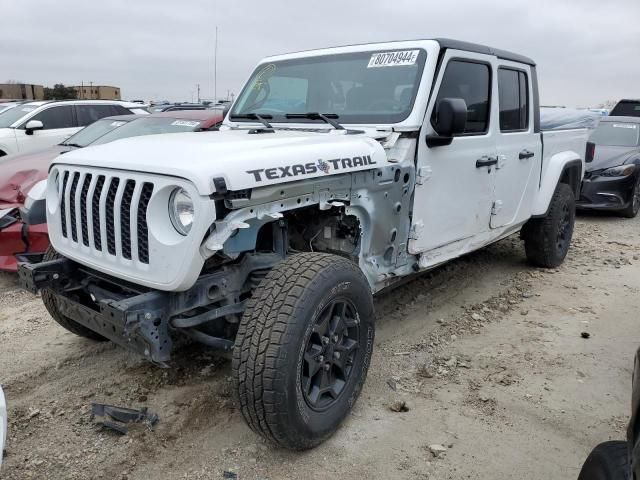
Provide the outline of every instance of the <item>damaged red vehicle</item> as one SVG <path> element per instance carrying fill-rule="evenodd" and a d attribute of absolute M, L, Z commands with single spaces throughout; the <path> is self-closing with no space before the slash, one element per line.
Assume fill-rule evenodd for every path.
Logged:
<path fill-rule="evenodd" d="M 37 152 L 0 158 L 0 270 L 12 272 L 17 271 L 17 262 L 21 260 L 38 261 L 49 245 L 46 223 L 23 221 L 20 211 L 23 207 L 31 189 L 38 183 L 47 178 L 49 165 L 54 158 L 73 149 L 106 143 L 128 137 L 157 134 L 215 130 L 223 120 L 223 112 L 214 110 L 200 110 L 196 111 L 176 111 L 146 115 L 129 115 L 106 117 L 91 124 L 59 145 Z"/>

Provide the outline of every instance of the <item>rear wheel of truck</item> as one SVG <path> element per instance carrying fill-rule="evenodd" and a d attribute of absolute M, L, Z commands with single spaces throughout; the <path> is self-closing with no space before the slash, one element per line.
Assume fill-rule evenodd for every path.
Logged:
<path fill-rule="evenodd" d="M 55 293 L 49 289 L 43 289 L 41 294 L 44 305 L 49 313 L 55 321 L 68 331 L 76 335 L 93 340 L 100 341 L 106 341 L 107 339 L 101 335 L 87 328 L 62 314 L 59 310 L 56 299 Z M 62 257 L 50 246 L 49 246 L 43 258 L 43 261 L 48 261 L 55 260 Z"/>
<path fill-rule="evenodd" d="M 630 204 L 626 208 L 621 211 L 622 216 L 629 218 L 635 218 L 640 210 L 640 173 L 634 185 L 633 190 L 631 194 Z"/>
<path fill-rule="evenodd" d="M 628 448 L 627 442 L 622 441 L 608 441 L 597 445 L 591 452 L 585 461 L 579 475 L 578 480 L 626 480 L 631 478 L 629 471 Z"/>
<path fill-rule="evenodd" d="M 232 363 L 236 396 L 244 418 L 252 430 L 279 446 L 297 450 L 312 448 L 325 440 L 336 430 L 355 402 L 364 384 L 371 357 L 374 338 L 374 317 L 372 296 L 368 282 L 356 264 L 342 257 L 320 253 L 304 253 L 291 256 L 273 268 L 253 293 L 241 321 L 236 339 Z"/>
<path fill-rule="evenodd" d="M 523 236 L 525 243 L 525 249 L 528 260 L 533 264 L 540 267 L 553 268 L 562 264 L 568 252 L 570 245 L 575 223 L 575 198 L 571 186 L 560 182 L 555 189 L 546 217 L 530 219 L 523 228 Z"/>

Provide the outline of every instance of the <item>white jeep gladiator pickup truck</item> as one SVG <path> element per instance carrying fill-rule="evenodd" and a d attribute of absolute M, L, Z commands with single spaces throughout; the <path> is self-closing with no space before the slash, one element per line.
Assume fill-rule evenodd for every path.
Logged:
<path fill-rule="evenodd" d="M 238 405 L 251 429 L 277 444 L 292 449 L 312 448 L 333 433 L 357 399 L 366 377 L 374 342 L 373 295 L 407 278 L 520 231 L 529 261 L 540 267 L 557 267 L 567 255 L 574 227 L 575 203 L 583 174 L 587 130 L 541 132 L 535 62 L 523 56 L 461 41 L 437 39 L 348 46 L 269 57 L 259 63 L 232 107 L 220 131 L 205 135 L 188 133 L 129 139 L 65 154 L 52 163 L 47 187 L 46 206 L 52 248 L 40 264 L 20 265 L 21 284 L 33 292 L 40 290 L 46 307 L 57 322 L 75 334 L 97 340 L 109 339 L 158 363 L 167 363 L 176 345 L 191 339 L 231 353 Z"/>

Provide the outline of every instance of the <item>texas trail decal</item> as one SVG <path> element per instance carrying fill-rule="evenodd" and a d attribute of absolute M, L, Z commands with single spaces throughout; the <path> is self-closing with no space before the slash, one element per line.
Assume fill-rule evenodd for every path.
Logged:
<path fill-rule="evenodd" d="M 256 182 L 261 182 L 265 179 L 270 180 L 279 179 L 287 177 L 295 177 L 299 175 L 308 175 L 320 172 L 327 174 L 332 171 L 340 171 L 351 168 L 377 164 L 372 160 L 370 155 L 364 155 L 348 158 L 342 158 L 323 160 L 318 158 L 317 163 L 310 162 L 303 164 L 296 164 L 287 166 L 250 170 L 245 172 L 253 176 Z"/>

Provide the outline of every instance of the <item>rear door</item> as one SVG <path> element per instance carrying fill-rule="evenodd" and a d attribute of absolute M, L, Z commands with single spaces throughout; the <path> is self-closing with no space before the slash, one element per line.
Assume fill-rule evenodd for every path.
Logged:
<path fill-rule="evenodd" d="M 542 151 L 540 134 L 534 132 L 534 116 L 532 73 L 528 65 L 499 60 L 497 74 L 499 110 L 498 131 L 496 136 L 498 160 L 495 178 L 495 196 L 492 208 L 491 227 L 496 228 L 520 223 L 529 218 L 533 199 L 538 187 Z"/>
<path fill-rule="evenodd" d="M 493 194 L 495 168 L 492 164 L 496 155 L 497 104 L 493 94 L 495 57 L 477 53 L 448 49 L 444 55 L 435 83 L 424 124 L 419 137 L 417 166 L 418 174 L 414 198 L 413 223 L 409 249 L 412 254 L 431 251 L 445 247 L 441 252 L 433 252 L 433 263 L 438 263 L 465 250 L 472 241 L 474 237 L 490 230 L 489 226 Z M 454 137 L 450 145 L 427 147 L 425 135 L 434 134 L 433 125 L 437 112 L 438 102 L 444 98 L 463 98 L 467 106 L 467 120 L 464 134 Z"/>
<path fill-rule="evenodd" d="M 76 125 L 73 113 L 73 107 L 70 105 L 54 105 L 43 110 L 31 117 L 15 130 L 16 137 L 19 153 L 25 153 L 31 151 L 42 149 L 58 144 L 80 129 Z M 42 122 L 44 127 L 42 130 L 36 130 L 31 135 L 27 135 L 25 128 L 27 122 L 32 120 L 38 120 Z"/>

